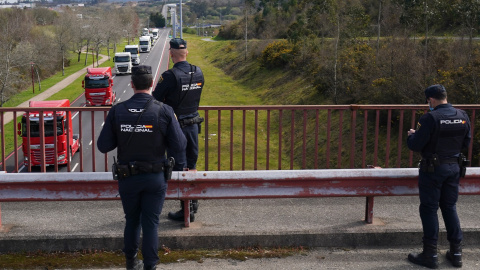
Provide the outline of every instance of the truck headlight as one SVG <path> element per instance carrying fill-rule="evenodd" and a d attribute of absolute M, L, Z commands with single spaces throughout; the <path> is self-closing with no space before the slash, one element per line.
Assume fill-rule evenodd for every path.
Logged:
<path fill-rule="evenodd" d="M 59 155 L 57 161 L 61 161 L 65 159 L 65 154 L 61 154 L 63 155 Z"/>

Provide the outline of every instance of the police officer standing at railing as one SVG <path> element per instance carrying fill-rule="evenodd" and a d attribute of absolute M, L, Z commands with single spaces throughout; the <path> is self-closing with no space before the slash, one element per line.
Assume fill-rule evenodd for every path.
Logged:
<path fill-rule="evenodd" d="M 187 157 L 187 167 L 189 171 L 196 171 L 196 165 L 198 157 L 198 135 L 200 131 L 200 125 L 204 119 L 199 116 L 198 109 L 201 95 L 204 84 L 204 77 L 201 68 L 191 64 L 186 61 L 188 53 L 186 41 L 180 38 L 175 38 L 170 40 L 170 56 L 174 64 L 173 68 L 164 72 L 155 88 L 153 95 L 156 99 L 169 105 L 174 109 L 175 113 L 178 117 L 182 130 L 187 140 L 186 159 Z M 180 221 L 184 221 L 184 205 L 181 201 L 181 209 L 176 212 L 170 212 L 167 218 Z M 190 221 L 194 221 L 198 206 L 198 200 L 192 200 L 190 206 Z"/>
<path fill-rule="evenodd" d="M 459 178 L 465 175 L 466 166 L 468 162 L 460 152 L 469 146 L 471 138 L 469 117 L 463 110 L 455 109 L 447 100 L 447 94 L 443 85 L 433 85 L 425 89 L 425 96 L 430 109 L 428 113 L 420 117 L 416 130 L 409 129 L 407 143 L 410 150 L 420 152 L 422 157 L 419 167 L 419 189 L 420 205 L 419 210 L 423 228 L 423 252 L 418 254 L 409 253 L 408 258 L 411 262 L 431 268 L 438 268 L 437 244 L 439 229 L 439 225 L 437 212 L 440 207 L 447 232 L 447 238 L 450 243 L 450 250 L 446 252 L 446 258 L 456 267 L 462 267 L 462 251 L 461 244 L 463 236 L 456 208 L 459 189 Z"/>
<path fill-rule="evenodd" d="M 182 170 L 186 165 L 185 153 L 186 141 L 185 137 L 171 107 L 156 100 L 149 94 L 153 83 L 151 66 L 137 66 L 132 69 L 131 84 L 135 94 L 128 100 L 115 105 L 110 109 L 99 137 L 97 147 L 102 153 L 106 153 L 117 148 L 118 163 L 114 162 L 112 169 L 114 179 L 118 179 L 119 192 L 124 210 L 126 222 L 124 233 L 124 250 L 127 269 L 155 269 L 158 261 L 158 226 L 167 188 L 167 181 L 171 176 L 171 169 Z M 137 258 L 141 228 L 143 232 L 142 250 L 143 262 Z M 165 153 L 166 149 L 175 160 L 166 161 Z"/>

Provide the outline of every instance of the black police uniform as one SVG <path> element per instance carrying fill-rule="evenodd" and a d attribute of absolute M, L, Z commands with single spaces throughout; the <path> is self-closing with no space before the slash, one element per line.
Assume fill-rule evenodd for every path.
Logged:
<path fill-rule="evenodd" d="M 414 134 L 408 137 L 408 146 L 411 150 L 421 152 L 422 158 L 419 174 L 420 214 L 424 231 L 423 241 L 435 245 L 437 244 L 438 236 L 438 220 L 437 211 L 440 206 L 447 230 L 448 240 L 454 243 L 460 243 L 462 240 L 462 233 L 456 210 L 456 204 L 458 197 L 458 189 L 460 176 L 459 171 L 459 155 L 462 149 L 468 147 L 471 138 L 470 133 L 470 122 L 467 114 L 463 111 L 455 108 L 450 104 L 439 104 L 433 111 L 422 116 L 419 120 L 419 127 Z M 435 163 L 433 159 L 435 153 L 439 162 Z"/>
<path fill-rule="evenodd" d="M 198 135 L 200 131 L 200 125 L 203 120 L 199 115 L 198 108 L 202 91 L 204 84 L 204 78 L 202 70 L 198 67 L 190 64 L 186 61 L 182 61 L 174 64 L 173 68 L 164 72 L 161 77 L 161 81 L 156 86 L 152 95 L 158 100 L 173 107 L 176 114 L 181 125 L 182 130 L 187 140 L 186 156 L 188 169 L 196 169 L 196 165 L 198 158 Z M 186 49 L 186 43 L 183 39 L 175 38 L 170 41 L 170 47 L 174 49 Z M 183 220 L 183 213 L 184 205 L 181 200 L 181 210 L 175 213 L 169 213 L 168 217 L 175 220 Z M 193 223 L 198 207 L 198 201 L 192 199 L 190 219 Z"/>
<path fill-rule="evenodd" d="M 419 169 L 419 189 L 420 205 L 419 210 L 423 228 L 423 237 L 424 251 L 420 254 L 409 254 L 409 261 L 432 268 L 438 267 L 437 248 L 439 225 L 437 212 L 440 207 L 447 232 L 447 238 L 451 245 L 451 249 L 456 250 L 458 256 L 455 260 L 447 254 L 447 258 L 456 266 L 461 266 L 461 250 L 460 246 L 463 236 L 456 208 L 458 197 L 460 173 L 460 157 L 461 150 L 468 147 L 471 139 L 470 130 L 470 122 L 467 114 L 463 110 L 455 109 L 450 103 L 436 105 L 434 110 L 422 116 L 419 120 L 416 131 L 408 137 L 407 142 L 409 149 L 421 153 L 422 158 Z M 427 88 L 426 92 L 439 87 L 440 91 L 445 91 L 443 87 L 438 85 Z"/>
<path fill-rule="evenodd" d="M 131 174 L 121 177 L 118 184 L 126 221 L 124 233 L 124 251 L 127 261 L 137 255 L 140 237 L 140 229 L 143 230 L 142 252 L 144 260 L 145 269 L 153 268 L 158 261 L 158 231 L 159 217 L 161 213 L 165 197 L 167 186 L 162 167 L 165 162 L 165 151 L 167 150 L 176 160 L 175 166 L 178 171 L 186 165 L 185 154 L 186 140 L 182 132 L 171 107 L 155 100 L 151 95 L 143 93 L 136 93 L 128 100 L 112 107 L 108 114 L 103 128 L 98 139 L 97 146 L 101 152 L 105 153 L 117 148 L 118 162 L 119 166 L 126 165 L 136 165 L 127 171 Z"/>
<path fill-rule="evenodd" d="M 186 61 L 182 61 L 175 64 L 172 69 L 165 71 L 162 75 L 162 80 L 156 86 L 153 95 L 156 99 L 165 103 L 171 106 L 177 116 L 187 140 L 187 148 L 186 152 L 188 169 L 196 169 L 196 165 L 198 157 L 198 141 L 199 125 L 202 120 L 199 116 L 198 108 L 202 91 L 204 84 L 204 77 L 200 68 L 190 64 Z"/>

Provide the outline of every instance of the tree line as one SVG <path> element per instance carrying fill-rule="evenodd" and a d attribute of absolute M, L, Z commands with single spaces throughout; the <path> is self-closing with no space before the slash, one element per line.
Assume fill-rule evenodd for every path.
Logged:
<path fill-rule="evenodd" d="M 0 9 L 0 107 L 11 97 L 27 87 L 31 82 L 31 72 L 33 67 L 41 80 L 61 70 L 64 76 L 64 68 L 69 65 L 70 54 L 74 53 L 78 55 L 77 61 L 81 61 L 80 57 L 82 52 L 93 50 L 97 57 L 102 48 L 107 48 L 107 53 L 110 58 L 110 52 L 116 51 L 116 44 L 125 39 L 130 41 L 137 37 L 140 27 L 140 23 L 137 14 L 132 8 L 110 9 L 101 9 L 93 7 L 73 10 L 67 7 L 57 11 L 44 8 L 26 9 Z M 86 57 L 84 65 L 88 65 Z"/>
<path fill-rule="evenodd" d="M 319 96 L 329 97 L 327 102 L 339 104 L 361 103 L 380 104 L 412 104 L 425 103 L 421 93 L 426 86 L 436 83 L 441 83 L 445 85 L 449 94 L 449 101 L 453 103 L 478 103 L 480 99 L 480 46 L 477 38 L 480 28 L 480 2 L 473 0 L 264 0 L 254 1 L 246 0 L 243 19 L 222 27 L 218 37 L 225 39 L 245 40 L 247 45 L 252 38 L 263 41 L 262 49 L 248 51 L 249 46 L 238 46 L 251 59 L 257 59 L 264 68 L 273 69 L 281 68 L 302 77 L 311 84 Z"/>

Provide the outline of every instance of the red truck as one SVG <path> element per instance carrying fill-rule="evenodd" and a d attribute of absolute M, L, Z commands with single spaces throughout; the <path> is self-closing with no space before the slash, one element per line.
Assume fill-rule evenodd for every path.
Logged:
<path fill-rule="evenodd" d="M 67 150 L 69 151 L 70 162 L 72 157 L 79 149 L 80 145 L 79 134 L 73 134 L 71 112 L 63 111 L 56 111 L 55 116 L 52 111 L 43 111 L 45 146 L 45 165 L 55 165 L 55 158 L 59 164 L 67 164 Z M 20 123 L 18 123 L 18 133 L 22 138 L 22 148 L 24 156 L 25 165 L 37 166 L 41 165 L 40 125 L 39 123 L 40 117 L 39 112 L 29 112 L 29 119 L 30 139 L 27 135 L 27 113 L 24 114 Z M 41 101 L 30 101 L 29 107 L 70 107 L 70 103 L 68 99 L 63 100 Z M 54 121 L 56 121 L 56 142 L 54 135 Z M 67 139 L 69 143 L 69 149 L 67 145 Z M 57 147 L 56 152 L 55 154 L 55 144 Z M 67 136 L 67 128 L 68 130 L 68 139 Z"/>
<path fill-rule="evenodd" d="M 82 82 L 82 86 L 85 90 L 86 106 L 92 106 L 113 105 L 116 99 L 116 95 L 113 89 L 113 80 L 112 76 L 111 67 L 101 67 L 99 68 L 87 68 L 87 73 L 84 80 Z"/>

